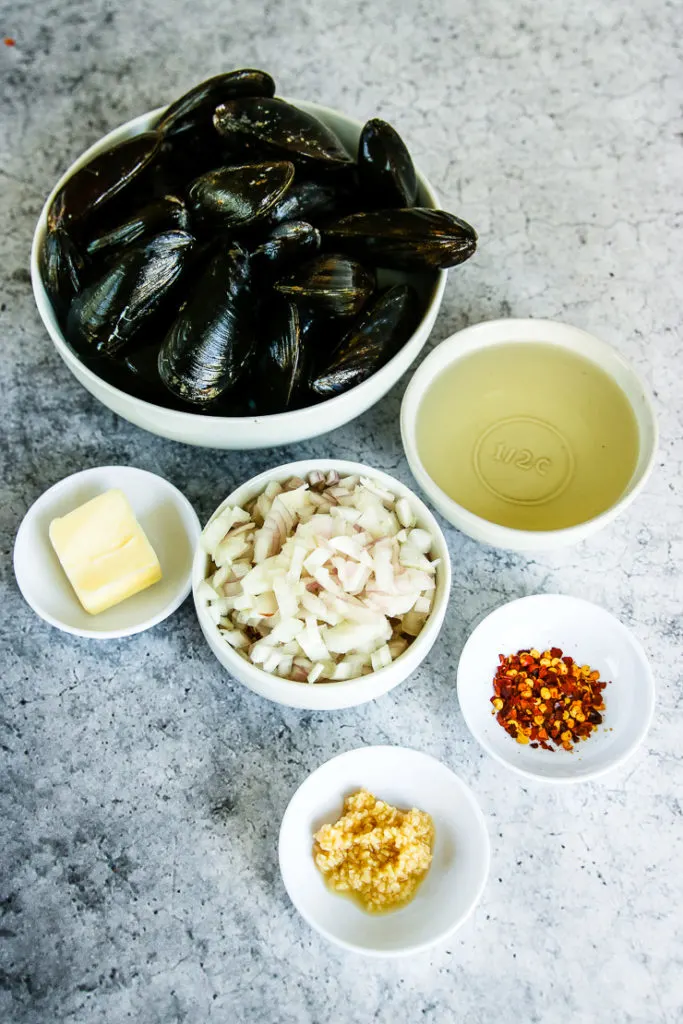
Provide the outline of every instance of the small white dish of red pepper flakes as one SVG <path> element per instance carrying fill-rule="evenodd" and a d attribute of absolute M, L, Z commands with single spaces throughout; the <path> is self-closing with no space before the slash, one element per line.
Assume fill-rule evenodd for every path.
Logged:
<path fill-rule="evenodd" d="M 654 680 L 644 650 L 632 633 L 609 612 L 589 602 L 569 596 L 551 594 L 526 597 L 501 606 L 485 618 L 472 632 L 463 650 L 458 669 L 458 695 L 463 716 L 474 737 L 493 758 L 522 775 L 547 782 L 569 782 L 590 780 L 622 764 L 644 740 L 654 711 Z"/>

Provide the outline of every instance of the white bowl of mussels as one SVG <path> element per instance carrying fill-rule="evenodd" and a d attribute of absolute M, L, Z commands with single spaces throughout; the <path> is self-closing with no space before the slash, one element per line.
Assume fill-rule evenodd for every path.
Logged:
<path fill-rule="evenodd" d="M 443 295 L 447 268 L 465 261 L 476 249 L 476 233 L 465 221 L 437 209 L 438 199 L 395 130 L 378 118 L 362 124 L 320 104 L 276 98 L 274 81 L 266 73 L 249 69 L 216 76 L 170 105 L 132 119 L 93 144 L 60 178 L 42 210 L 34 236 L 30 266 L 37 307 L 58 353 L 81 384 L 108 408 L 140 427 L 173 440 L 214 448 L 243 449 L 287 444 L 327 432 L 356 417 L 382 398 L 412 363 L 430 335 Z"/>
<path fill-rule="evenodd" d="M 220 504 L 204 528 L 193 562 L 192 589 L 199 622 L 211 651 L 233 678 L 264 698 L 283 705 L 312 710 L 334 710 L 363 704 L 388 692 L 411 675 L 428 655 L 441 629 L 449 598 L 451 571 L 445 536 L 429 509 L 408 487 L 385 473 L 358 463 L 328 459 L 303 461 L 272 468 L 241 485 Z"/>

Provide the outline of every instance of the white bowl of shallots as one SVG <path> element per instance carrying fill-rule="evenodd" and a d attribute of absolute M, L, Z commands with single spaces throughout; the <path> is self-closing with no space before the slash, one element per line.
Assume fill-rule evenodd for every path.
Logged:
<path fill-rule="evenodd" d="M 240 486 L 221 503 L 203 530 L 193 563 L 193 594 L 198 618 L 209 647 L 229 674 L 259 695 L 279 704 L 311 710 L 331 710 L 356 706 L 383 695 L 411 675 L 428 654 L 439 633 L 447 606 L 452 574 L 444 535 L 430 510 L 408 487 L 385 473 L 357 463 L 328 459 L 290 463 L 264 472 Z"/>

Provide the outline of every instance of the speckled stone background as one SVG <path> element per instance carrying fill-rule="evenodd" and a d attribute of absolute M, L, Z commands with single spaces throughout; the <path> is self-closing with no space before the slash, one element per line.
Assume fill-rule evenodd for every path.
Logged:
<path fill-rule="evenodd" d="M 0 273 L 2 620 L 0 879 L 0 1020 L 7 1024 L 207 1023 L 492 1022 L 673 1022 L 683 1020 L 682 729 L 681 705 L 682 403 L 680 188 L 683 175 L 680 44 L 683 8 L 675 2 L 444 0 L 250 2 L 75 0 L 38 4 L 17 0 L 0 6 L 0 34 L 16 38 L 16 47 L 0 46 Z M 69 638 L 39 621 L 21 600 L 10 569 L 13 538 L 25 510 L 47 486 L 80 468 L 117 461 L 160 472 L 184 490 L 204 518 L 235 483 L 279 461 L 333 454 L 369 462 L 410 481 L 396 424 L 404 381 L 379 406 L 345 429 L 306 445 L 252 454 L 200 452 L 145 434 L 109 413 L 76 384 L 56 355 L 34 309 L 28 274 L 29 245 L 39 209 L 58 174 L 101 134 L 213 73 L 238 65 L 266 66 L 286 94 L 319 100 L 361 118 L 378 114 L 396 123 L 448 207 L 470 220 L 480 231 L 480 253 L 451 277 L 432 342 L 471 322 L 509 314 L 558 317 L 598 333 L 631 359 L 653 388 L 663 435 L 656 470 L 643 496 L 618 523 L 577 549 L 530 559 L 485 549 L 448 528 L 455 577 L 444 631 L 426 663 L 407 683 L 373 705 L 328 715 L 301 713 L 269 705 L 230 681 L 206 648 L 189 602 L 169 622 L 130 640 L 100 644 Z M 299 919 L 281 885 L 275 853 L 279 821 L 290 796 L 311 769 L 339 751 L 374 742 L 411 744 L 443 759 L 472 786 L 489 821 L 494 856 L 489 886 L 475 915 L 446 946 L 402 962 L 367 962 L 330 947 Z M 657 675 L 658 711 L 646 745 L 629 764 L 601 783 L 555 789 L 514 779 L 480 751 L 459 715 L 454 686 L 458 655 L 474 620 L 503 601 L 542 590 L 588 596 L 617 614 L 643 640 Z"/>

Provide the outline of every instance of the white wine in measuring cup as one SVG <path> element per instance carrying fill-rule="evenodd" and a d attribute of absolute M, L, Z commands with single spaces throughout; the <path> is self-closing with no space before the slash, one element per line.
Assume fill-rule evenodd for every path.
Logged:
<path fill-rule="evenodd" d="M 592 361 L 556 345 L 530 342 L 491 346 L 463 357 L 444 369 L 427 390 L 418 409 L 416 440 L 421 461 L 434 482 L 458 504 L 490 522 L 522 530 L 555 530 L 585 522 L 610 508 L 627 488 L 639 456 L 638 424 L 628 399 L 615 380 Z"/>

